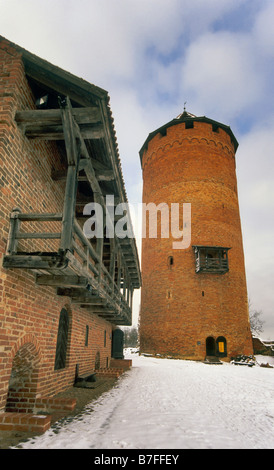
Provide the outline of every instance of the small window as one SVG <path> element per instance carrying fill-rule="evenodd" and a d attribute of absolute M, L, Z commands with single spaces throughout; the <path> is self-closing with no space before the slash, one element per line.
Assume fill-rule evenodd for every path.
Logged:
<path fill-rule="evenodd" d="M 212 131 L 218 133 L 219 131 L 219 126 L 216 124 L 212 124 Z"/>
<path fill-rule="evenodd" d="M 104 332 L 104 347 L 106 347 L 106 329 Z"/>
<path fill-rule="evenodd" d="M 194 122 L 192 121 L 186 121 L 185 124 L 185 129 L 189 129 L 194 128 Z"/>
<path fill-rule="evenodd" d="M 164 129 L 161 129 L 160 133 L 161 137 L 163 137 L 167 135 L 167 128 L 162 128 Z"/>
<path fill-rule="evenodd" d="M 85 338 L 85 344 L 86 348 L 88 346 L 89 332 L 89 327 L 90 326 L 86 325 Z"/>
<path fill-rule="evenodd" d="M 174 260 L 173 256 L 169 256 L 168 259 L 168 266 L 171 267 L 174 265 Z"/>

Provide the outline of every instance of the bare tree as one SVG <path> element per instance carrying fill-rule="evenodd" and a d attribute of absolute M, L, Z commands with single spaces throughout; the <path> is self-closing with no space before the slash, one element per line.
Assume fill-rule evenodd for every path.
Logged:
<path fill-rule="evenodd" d="M 138 345 L 138 331 L 137 327 L 133 327 L 135 326 L 127 328 L 128 327 L 123 328 L 124 332 L 124 346 L 127 347 L 137 347 Z"/>
<path fill-rule="evenodd" d="M 251 332 L 254 334 L 258 334 L 263 332 L 263 324 L 265 323 L 264 320 L 261 319 L 262 314 L 263 314 L 262 310 L 260 310 L 252 309 L 252 304 L 250 300 L 249 301 L 249 313 Z"/>

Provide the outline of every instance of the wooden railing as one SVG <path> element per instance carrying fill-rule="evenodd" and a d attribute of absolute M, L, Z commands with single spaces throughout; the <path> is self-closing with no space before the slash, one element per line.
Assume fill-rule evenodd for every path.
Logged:
<path fill-rule="evenodd" d="M 114 310 L 117 319 L 123 317 L 128 319 L 129 325 L 131 321 L 132 297 L 133 290 L 128 284 L 126 294 L 125 281 L 122 275 L 122 269 L 118 268 L 118 275 L 115 276 L 115 258 L 118 253 L 112 255 L 114 259 L 108 271 L 96 250 L 85 236 L 81 227 L 75 218 L 72 230 L 72 250 L 60 250 L 60 242 L 62 238 L 63 217 L 62 213 L 23 213 L 18 209 L 14 209 L 10 217 L 10 228 L 6 253 L 3 264 L 7 268 L 24 268 L 41 270 L 47 274 L 43 276 L 43 284 L 53 285 L 51 273 L 55 276 L 54 285 L 61 288 L 69 284 L 69 279 L 76 275 L 85 280 L 82 291 L 80 282 L 77 286 L 77 295 L 74 299 L 74 302 L 91 307 L 93 300 L 103 299 L 108 308 Z M 21 231 L 24 222 L 39 223 L 37 229 L 40 231 Z M 61 231 L 44 231 L 40 228 L 46 222 L 55 222 L 54 226 L 57 230 L 61 224 Z M 33 240 L 40 240 L 44 242 L 43 249 L 33 249 Z M 75 290 L 71 289 L 71 295 L 75 295 Z M 23 246 L 20 242 L 27 242 Z M 123 288 L 121 293 L 122 283 Z"/>
<path fill-rule="evenodd" d="M 228 271 L 228 259 L 226 258 L 221 258 L 217 257 L 215 258 L 204 258 L 206 259 L 198 258 L 196 260 L 196 272 L 206 271 L 211 272 L 224 272 Z"/>

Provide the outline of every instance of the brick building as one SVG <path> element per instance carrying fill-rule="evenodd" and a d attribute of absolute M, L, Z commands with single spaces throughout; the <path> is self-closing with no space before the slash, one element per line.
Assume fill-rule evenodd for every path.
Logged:
<path fill-rule="evenodd" d="M 113 196 L 114 205 L 127 201 L 117 144 L 107 92 L 55 66 L 0 37 L 0 234 L 0 411 L 37 411 L 39 399 L 51 397 L 74 384 L 76 365 L 80 374 L 96 369 L 107 369 L 111 366 L 112 340 L 118 325 L 131 325 L 133 290 L 140 287 L 141 278 L 135 240 L 130 238 L 118 239 L 108 237 L 88 239 L 84 236 L 83 225 L 91 213 L 84 215 L 83 210 L 87 203 L 96 202 L 102 205 L 105 214 L 105 195 Z"/>
<path fill-rule="evenodd" d="M 160 230 L 161 220 L 159 215 L 157 239 L 143 234 L 142 253 L 142 273 L 143 285 L 141 295 L 140 326 L 140 352 L 191 359 L 204 360 L 206 356 L 218 356 L 226 360 L 239 354 L 249 355 L 253 353 L 248 310 L 247 292 L 241 226 L 238 202 L 235 163 L 235 155 L 238 145 L 236 138 L 229 127 L 206 117 L 196 117 L 185 110 L 182 114 L 149 135 L 140 151 L 140 155 L 143 173 L 143 204 L 155 203 L 159 214 L 163 215 L 160 204 L 166 204 L 170 210 L 172 203 L 180 204 L 180 219 L 178 229 L 185 234 L 187 228 L 183 212 L 183 203 L 191 206 L 191 239 L 185 249 L 175 249 L 173 244 L 175 240 L 169 224 L 169 236 L 161 237 Z M 149 223 L 150 211 L 147 211 L 147 227 Z"/>

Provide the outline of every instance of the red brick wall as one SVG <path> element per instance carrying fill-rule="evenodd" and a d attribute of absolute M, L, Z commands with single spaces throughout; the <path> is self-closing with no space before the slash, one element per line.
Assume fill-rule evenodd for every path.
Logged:
<path fill-rule="evenodd" d="M 167 129 L 166 136 L 157 135 L 153 137 L 143 155 L 143 203 L 191 203 L 192 216 L 191 221 L 192 238 L 190 248 L 183 250 L 173 250 L 172 245 L 172 238 L 148 238 L 143 238 L 142 253 L 142 280 L 140 327 L 141 351 L 194 359 L 204 359 L 206 352 L 206 338 L 224 336 L 227 341 L 227 353 L 229 358 L 237 354 L 252 354 L 252 345 L 249 321 L 243 247 L 238 203 L 234 148 L 228 134 L 220 128 L 218 132 L 213 132 L 210 123 L 194 122 L 194 129 L 185 129 L 185 123 L 180 123 Z M 195 273 L 195 257 L 192 245 L 201 245 L 231 247 L 228 253 L 230 272 L 221 274 Z M 173 256 L 173 266 L 168 265 L 168 256 Z"/>
<path fill-rule="evenodd" d="M 68 297 L 58 297 L 53 288 L 36 286 L 34 274 L 29 270 L 7 269 L 2 268 L 2 257 L 6 250 L 10 213 L 14 207 L 19 207 L 24 212 L 62 212 L 65 184 L 51 180 L 52 168 L 61 169 L 60 156 L 54 142 L 30 142 L 18 128 L 14 120 L 15 111 L 34 108 L 34 99 L 26 78 L 22 61 L 20 55 L 3 40 L 0 44 L 0 165 L 1 169 L 0 184 L 0 411 L 5 409 L 12 369 L 21 368 L 24 361 L 19 361 L 19 356 L 27 358 L 25 364 L 32 364 L 32 374 L 29 378 L 29 383 L 25 380 L 25 398 L 28 394 L 29 404 L 21 405 L 26 402 L 21 390 L 17 395 L 9 398 L 30 412 L 34 398 L 52 396 L 73 384 L 76 362 L 80 364 L 80 374 L 94 368 L 96 352 L 100 350 L 101 366 L 105 367 L 111 356 L 111 324 L 85 310 L 75 308 Z M 60 312 L 63 307 L 67 308 L 70 318 L 70 327 L 67 360 L 65 369 L 54 371 L 56 342 Z M 89 326 L 89 346 L 85 346 L 86 325 Z M 104 347 L 104 333 L 105 329 L 107 341 Z"/>

